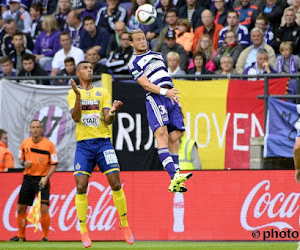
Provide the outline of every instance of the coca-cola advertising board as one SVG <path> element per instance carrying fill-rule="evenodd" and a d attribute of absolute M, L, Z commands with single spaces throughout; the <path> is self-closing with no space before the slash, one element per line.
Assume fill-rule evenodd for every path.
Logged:
<path fill-rule="evenodd" d="M 279 170 L 275 171 L 265 170 L 224 170 L 222 171 L 194 171 L 191 179 L 186 182 L 188 192 L 184 194 L 177 193 L 173 194 L 168 192 L 169 178 L 167 173 L 163 171 L 121 172 L 121 180 L 126 196 L 128 208 L 128 219 L 134 233 L 136 240 L 263 240 L 262 235 L 258 237 L 252 232 L 275 231 L 280 232 L 287 231 L 296 232 L 293 238 L 281 237 L 280 240 L 298 240 L 300 206 L 299 205 L 300 185 L 294 182 L 294 172 L 290 170 Z M 55 241 L 66 240 L 70 241 L 79 240 L 79 228 L 74 201 L 76 192 L 74 178 L 72 172 L 57 172 L 51 178 L 51 201 L 50 208 L 51 224 L 49 239 Z M 89 204 L 87 225 L 92 240 L 122 240 L 123 238 L 118 228 L 119 222 L 118 215 L 112 199 L 112 193 L 105 176 L 96 171 L 91 178 L 88 193 Z M 4 241 L 9 239 L 17 234 L 16 212 L 18 195 L 23 176 L 19 173 L 0 173 L 1 198 L 0 207 L 1 229 L 0 240 Z M 26 233 L 27 240 L 41 240 L 41 225 L 39 231 L 34 233 L 34 226 L 28 223 Z M 271 240 L 279 240 L 274 236 Z"/>

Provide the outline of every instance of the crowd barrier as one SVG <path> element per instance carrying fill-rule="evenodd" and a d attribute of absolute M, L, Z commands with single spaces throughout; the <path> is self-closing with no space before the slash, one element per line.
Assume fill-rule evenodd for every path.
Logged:
<path fill-rule="evenodd" d="M 300 193 L 294 190 L 299 190 L 299 185 L 294 182 L 294 171 L 288 170 L 277 171 L 273 170 L 230 170 L 226 171 L 193 171 L 194 176 L 185 183 L 189 191 L 184 194 L 168 192 L 169 178 L 165 171 L 131 171 L 121 172 L 121 182 L 125 192 L 128 206 L 128 219 L 135 236 L 135 240 L 185 240 L 196 241 L 200 240 L 215 241 L 234 241 L 238 240 L 247 241 L 263 240 L 264 232 L 275 232 L 267 240 L 299 240 L 299 218 L 300 214 L 299 201 Z M 49 241 L 79 241 L 79 224 L 77 218 L 74 200 L 76 191 L 74 177 L 70 172 L 55 173 L 51 178 L 51 186 L 50 207 L 51 225 L 49 235 Z M 112 199 L 112 193 L 105 176 L 98 172 L 94 172 L 90 180 L 88 192 L 88 200 L 89 204 L 87 225 L 92 241 L 108 241 L 123 240 L 121 232 L 118 228 L 119 222 L 118 215 Z M 17 234 L 16 210 L 18 195 L 22 179 L 22 173 L 0 173 L 0 188 L 2 192 L 0 206 L 0 221 L 1 228 L 0 241 L 6 241 Z M 26 239 L 30 241 L 41 241 L 41 224 L 38 231 L 34 233 L 34 225 L 28 223 L 26 233 Z M 256 236 L 258 230 L 260 235 Z"/>

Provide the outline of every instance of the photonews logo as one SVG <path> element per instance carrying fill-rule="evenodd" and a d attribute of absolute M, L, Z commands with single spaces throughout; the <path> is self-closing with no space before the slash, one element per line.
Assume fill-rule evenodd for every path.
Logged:
<path fill-rule="evenodd" d="M 50 140 L 56 145 L 54 146 L 59 146 L 64 141 L 68 141 L 72 135 L 70 132 L 72 127 L 72 122 L 71 117 L 68 111 L 68 106 L 65 101 L 58 98 L 51 98 L 40 102 L 34 106 L 26 117 L 27 117 L 25 122 L 23 134 L 26 139 L 30 134 L 29 129 L 31 121 L 35 119 L 40 120 L 43 124 L 44 132 L 43 130 L 43 135 Z"/>

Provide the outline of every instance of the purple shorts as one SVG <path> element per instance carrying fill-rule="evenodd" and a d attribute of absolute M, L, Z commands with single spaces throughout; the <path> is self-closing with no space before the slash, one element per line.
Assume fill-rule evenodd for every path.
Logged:
<path fill-rule="evenodd" d="M 172 102 L 168 97 L 160 95 L 155 94 L 151 94 L 146 97 L 146 106 L 148 122 L 153 132 L 158 128 L 162 126 L 167 126 L 169 133 L 175 130 L 185 131 L 185 128 L 183 118 L 181 114 L 179 106 L 177 102 L 172 103 Z"/>

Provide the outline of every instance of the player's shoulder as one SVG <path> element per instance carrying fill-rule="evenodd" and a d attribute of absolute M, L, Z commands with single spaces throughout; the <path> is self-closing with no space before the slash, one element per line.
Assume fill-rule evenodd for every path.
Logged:
<path fill-rule="evenodd" d="M 22 142 L 22 145 L 29 144 L 32 142 L 32 137 L 27 137 L 29 138 L 25 138 Z"/>
<path fill-rule="evenodd" d="M 109 93 L 107 89 L 102 87 L 95 87 L 94 85 L 93 90 L 94 94 L 99 97 L 105 95 Z"/>
<path fill-rule="evenodd" d="M 41 145 L 42 144 L 46 146 L 55 146 L 54 143 L 47 138 L 45 137 L 43 137 L 41 141 Z"/>

